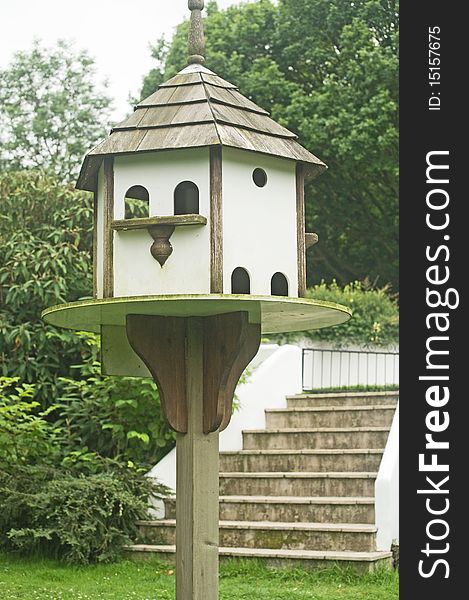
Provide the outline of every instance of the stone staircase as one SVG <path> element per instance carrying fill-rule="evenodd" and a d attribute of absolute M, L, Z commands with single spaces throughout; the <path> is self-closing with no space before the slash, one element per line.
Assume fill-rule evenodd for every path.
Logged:
<path fill-rule="evenodd" d="M 376 547 L 376 534 L 374 506 L 374 485 L 397 402 L 398 392 L 317 393 L 287 398 L 287 409 L 266 410 L 266 430 L 243 431 L 243 451 L 223 452 L 220 456 L 220 557 L 258 558 L 277 566 L 322 566 L 331 560 L 351 565 L 360 570 L 370 570 L 379 564 L 391 562 L 391 552 L 377 552 Z M 175 498 L 165 500 L 165 519 L 139 522 L 141 542 L 129 548 L 139 556 L 157 554 L 164 559 L 174 559 L 175 545 Z"/>

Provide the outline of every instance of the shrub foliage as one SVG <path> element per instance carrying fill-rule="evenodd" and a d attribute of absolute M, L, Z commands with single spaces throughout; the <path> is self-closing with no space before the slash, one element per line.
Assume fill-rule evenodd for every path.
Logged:
<path fill-rule="evenodd" d="M 357 282 L 341 287 L 335 282 L 329 285 L 323 282 L 307 290 L 307 297 L 340 304 L 352 309 L 353 315 L 349 321 L 343 324 L 318 330 L 308 331 L 280 336 L 280 339 L 288 341 L 306 337 L 314 341 L 318 340 L 331 342 L 337 346 L 343 346 L 349 344 L 385 346 L 398 344 L 399 338 L 399 315 L 397 303 L 389 294 L 386 287 L 379 289 L 371 288 L 367 282 Z"/>
<path fill-rule="evenodd" d="M 75 564 L 86 564 L 92 562 L 106 562 L 118 558 L 122 553 L 123 546 L 132 542 L 137 533 L 136 520 L 146 517 L 149 495 L 156 492 L 153 482 L 133 469 L 113 465 L 108 472 L 90 473 L 78 473 L 73 470 L 40 465 L 7 467 L 0 468 L 0 500 L 2 507 L 0 518 L 0 543 L 7 548 L 28 552 L 37 552 Z"/>
<path fill-rule="evenodd" d="M 45 307 L 92 296 L 92 196 L 60 184 L 52 177 L 43 173 L 29 171 L 0 174 L 0 375 L 18 377 L 21 381 L 35 386 L 35 398 L 44 410 L 55 406 L 47 420 L 58 419 L 69 435 L 70 448 L 88 447 L 104 456 L 148 465 L 153 464 L 174 445 L 174 436 L 167 427 L 161 414 L 158 393 L 153 382 L 137 379 L 104 377 L 100 375 L 98 338 L 92 335 L 57 329 L 46 324 L 39 317 Z"/>
<path fill-rule="evenodd" d="M 19 376 L 23 382 L 36 383 L 44 408 L 55 395 L 58 377 L 71 375 L 71 366 L 82 362 L 85 350 L 81 338 L 77 334 L 47 326 L 39 317 L 45 307 L 90 296 L 92 289 L 92 264 L 90 252 L 92 244 L 92 198 L 90 194 L 75 191 L 71 186 L 63 186 L 51 177 L 39 172 L 27 171 L 0 174 L 0 371 L 4 376 Z"/>
<path fill-rule="evenodd" d="M 73 450 L 66 428 L 57 423 L 51 423 L 46 419 L 55 408 L 38 412 L 39 403 L 34 400 L 34 385 L 20 384 L 17 379 L 0 377 L 0 506 L 0 545 L 10 549 L 32 552 L 37 551 L 75 564 L 111 560 L 120 555 L 123 545 L 129 543 L 136 536 L 136 520 L 147 515 L 149 498 L 167 492 L 162 486 L 157 485 L 132 464 L 105 458 L 77 444 Z"/>

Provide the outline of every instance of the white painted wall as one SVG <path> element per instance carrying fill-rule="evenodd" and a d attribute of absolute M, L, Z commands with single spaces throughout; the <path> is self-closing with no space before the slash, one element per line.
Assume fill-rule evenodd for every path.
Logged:
<path fill-rule="evenodd" d="M 114 219 L 123 219 L 125 215 L 125 193 L 133 185 L 143 185 L 150 193 L 150 216 L 174 215 L 174 190 L 181 181 L 193 181 L 200 189 L 200 213 L 208 219 L 207 226 L 178 227 L 171 238 L 173 253 L 163 267 L 149 254 L 153 239 L 146 230 L 114 232 L 114 293 L 115 297 L 162 294 L 210 293 L 210 169 L 208 148 L 201 148 L 114 157 Z M 298 297 L 296 193 L 295 162 L 236 149 L 223 148 L 223 213 L 224 291 L 231 294 L 231 275 L 234 269 L 241 266 L 249 272 L 251 280 L 251 293 L 257 295 L 271 295 L 271 276 L 280 271 L 288 280 L 290 297 Z M 98 250 L 97 255 L 98 297 L 102 297 L 103 263 L 103 176 L 101 167 L 98 188 Z M 268 177 L 267 185 L 262 189 L 253 184 L 252 173 L 255 168 L 264 168 Z"/>
<path fill-rule="evenodd" d="M 296 189 L 295 162 L 241 150 L 223 148 L 223 229 L 224 261 L 224 293 L 231 293 L 231 275 L 235 268 L 242 267 L 249 272 L 251 280 L 251 293 L 257 295 L 271 295 L 271 278 L 277 272 L 284 273 L 289 283 L 289 296 L 298 297 Z M 253 183 L 252 174 L 255 168 L 261 168 L 266 171 L 268 178 L 267 184 L 263 189 L 258 187 Z"/>
<path fill-rule="evenodd" d="M 399 406 L 398 404 L 394 417 L 392 425 L 378 474 L 375 484 L 375 505 L 376 525 L 378 529 L 377 536 L 377 550 L 388 551 L 394 541 L 399 542 Z"/>
<path fill-rule="evenodd" d="M 246 383 L 238 387 L 236 393 L 240 408 L 234 413 L 230 425 L 220 436 L 220 451 L 233 451 L 242 449 L 242 430 L 247 429 L 260 429 L 265 428 L 265 409 L 270 408 L 286 408 L 286 396 L 301 392 L 301 350 L 298 346 L 288 345 L 281 346 L 273 345 L 262 345 L 258 354 L 251 363 L 254 370 Z M 176 490 L 176 449 L 174 449 L 147 474 L 172 489 Z M 160 514 L 161 505 L 158 504 L 156 514 Z"/>
<path fill-rule="evenodd" d="M 174 190 L 181 181 L 192 181 L 199 187 L 199 212 L 209 220 L 205 226 L 177 227 L 170 240 L 173 247 L 173 253 L 162 268 L 149 252 L 153 241 L 147 230 L 114 232 L 114 293 L 116 297 L 161 294 L 196 293 L 210 293 L 210 198 L 209 153 L 208 148 L 202 148 L 116 157 L 114 163 L 115 219 L 123 219 L 125 214 L 125 193 L 133 185 L 143 185 L 150 193 L 150 216 L 174 215 Z"/>
<path fill-rule="evenodd" d="M 286 396 L 301 393 L 301 349 L 293 345 L 280 346 L 255 370 L 247 383 L 239 387 L 236 393 L 240 406 L 233 416 L 229 426 L 220 436 L 220 451 L 234 451 L 242 449 L 242 431 L 246 429 L 262 429 L 266 428 L 265 415 L 265 409 L 286 408 L 287 404 Z"/>

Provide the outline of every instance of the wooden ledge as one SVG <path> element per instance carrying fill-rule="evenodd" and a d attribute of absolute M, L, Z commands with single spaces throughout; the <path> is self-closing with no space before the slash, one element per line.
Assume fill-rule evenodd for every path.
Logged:
<path fill-rule="evenodd" d="M 146 229 L 150 227 L 161 225 L 177 226 L 207 225 L 207 218 L 198 214 L 185 214 L 183 215 L 157 216 L 148 218 L 140 218 L 120 220 L 114 220 L 111 225 L 112 229 L 118 231 Z"/>
<path fill-rule="evenodd" d="M 315 233 L 306 233 L 305 236 L 305 243 L 306 249 L 308 249 L 318 243 L 319 239 L 317 234 Z"/>

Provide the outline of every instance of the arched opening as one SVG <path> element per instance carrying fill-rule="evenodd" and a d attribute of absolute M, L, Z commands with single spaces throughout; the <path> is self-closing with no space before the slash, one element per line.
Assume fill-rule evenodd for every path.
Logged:
<path fill-rule="evenodd" d="M 183 181 L 175 188 L 174 195 L 174 215 L 195 214 L 199 214 L 199 189 L 195 183 L 188 181 Z"/>
<path fill-rule="evenodd" d="M 149 193 L 147 189 L 140 185 L 135 185 L 128 189 L 125 195 L 125 219 L 144 218 L 149 218 Z"/>
<path fill-rule="evenodd" d="M 267 179 L 267 174 L 264 170 L 260 168 L 256 168 L 253 172 L 252 176 L 254 182 L 256 186 L 262 188 L 266 186 L 268 178 Z"/>
<path fill-rule="evenodd" d="M 237 267 L 233 272 L 231 278 L 231 290 L 232 294 L 250 294 L 251 292 L 250 277 L 247 271 L 241 267 Z"/>
<path fill-rule="evenodd" d="M 284 274 L 278 272 L 273 275 L 271 282 L 271 295 L 276 296 L 288 296 L 289 292 L 288 282 Z"/>

